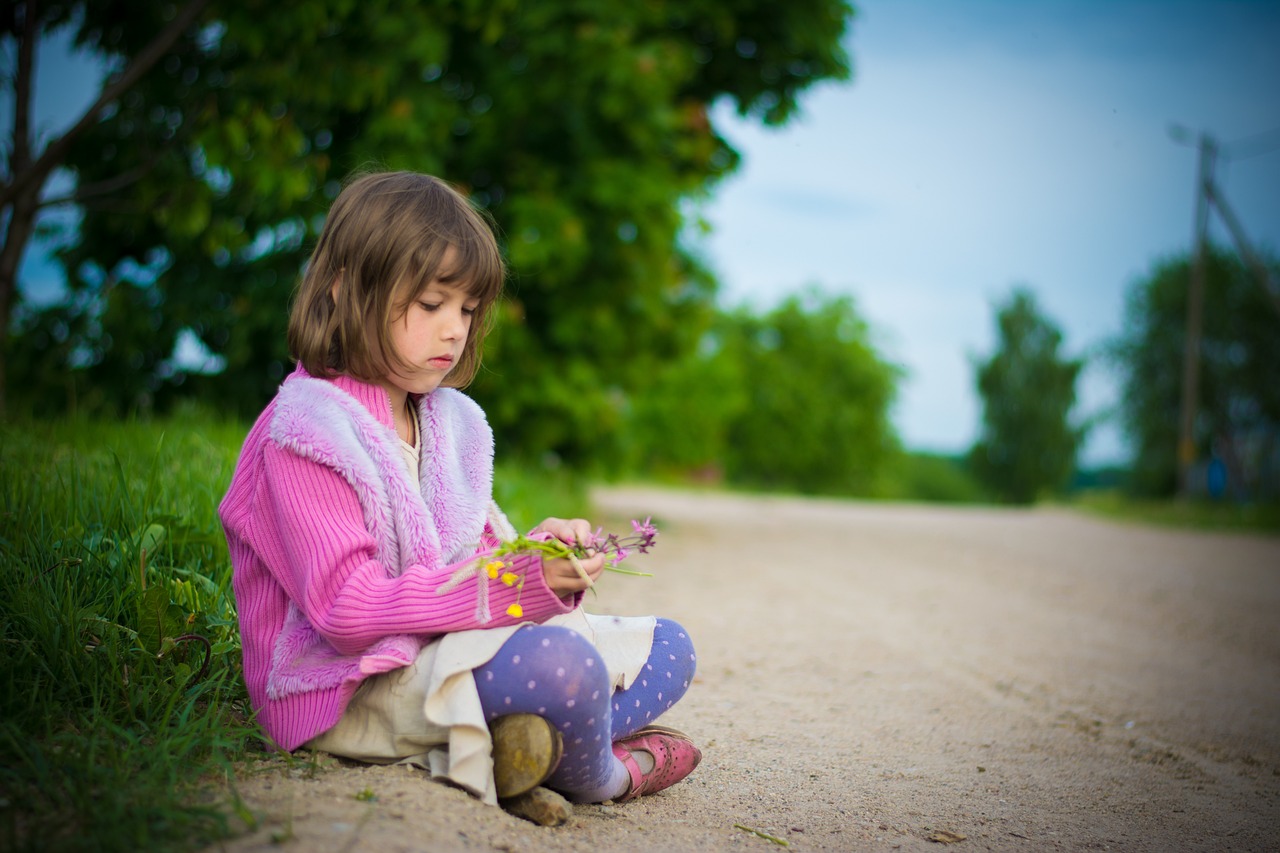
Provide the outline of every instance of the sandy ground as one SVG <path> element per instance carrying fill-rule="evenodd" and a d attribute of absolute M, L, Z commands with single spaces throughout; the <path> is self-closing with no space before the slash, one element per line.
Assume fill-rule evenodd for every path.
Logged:
<path fill-rule="evenodd" d="M 704 746 L 705 760 L 693 777 L 667 791 L 623 806 L 578 806 L 569 825 L 543 829 L 401 767 L 367 768 L 328 760 L 266 760 L 248 765 L 235 784 L 258 826 L 218 849 L 238 851 L 527 851 L 774 850 L 783 842 L 796 851 L 968 849 L 1273 850 L 1280 848 L 1280 538 L 1183 532 L 1123 525 L 1053 509 L 944 508 L 615 489 L 599 492 L 597 505 L 614 530 L 629 517 L 653 515 L 662 532 L 657 549 L 629 564 L 656 573 L 652 579 L 606 576 L 590 609 L 600 612 L 664 614 L 685 624 L 699 647 L 699 674 L 689 694 L 663 721 L 686 730 Z"/>

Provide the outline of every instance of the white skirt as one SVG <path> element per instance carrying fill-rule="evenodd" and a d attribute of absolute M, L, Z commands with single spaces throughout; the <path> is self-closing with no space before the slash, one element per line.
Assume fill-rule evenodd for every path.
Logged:
<path fill-rule="evenodd" d="M 365 679 L 336 725 L 304 744 L 310 748 L 373 764 L 410 763 L 427 769 L 434 778 L 445 778 L 493 805 L 497 802 L 492 769 L 492 743 L 471 671 L 487 663 L 522 625 L 502 628 L 480 629 L 450 633 L 424 647 L 412 665 Z M 630 686 L 649 657 L 656 617 L 623 617 L 588 614 L 579 607 L 570 613 L 550 618 L 541 624 L 569 627 L 591 640 L 608 668 L 613 691 Z"/>

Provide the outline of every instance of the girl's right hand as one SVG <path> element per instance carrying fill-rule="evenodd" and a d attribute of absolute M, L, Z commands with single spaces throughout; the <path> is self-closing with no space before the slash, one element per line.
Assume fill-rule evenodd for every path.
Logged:
<path fill-rule="evenodd" d="M 589 584 L 567 558 L 543 558 L 542 567 L 547 586 L 559 597 L 564 598 L 585 590 L 598 579 L 604 570 L 605 555 L 601 553 L 588 558 L 580 558 L 579 562 L 590 580 Z"/>

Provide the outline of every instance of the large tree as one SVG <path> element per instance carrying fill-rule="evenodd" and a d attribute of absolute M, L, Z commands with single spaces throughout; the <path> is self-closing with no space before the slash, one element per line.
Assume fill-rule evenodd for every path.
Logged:
<path fill-rule="evenodd" d="M 1075 384 L 1084 362 L 1065 358 L 1060 352 L 1062 336 L 1056 325 L 1042 313 L 1032 293 L 1024 288 L 1015 288 L 1008 300 L 996 306 L 997 350 L 986 360 L 975 364 L 976 385 L 982 402 L 982 424 L 979 438 L 969 455 L 976 475 L 999 499 L 1013 503 L 1030 503 L 1063 487 L 1075 466 L 1076 455 L 1085 433 L 1082 428 L 1071 423 L 1070 416 L 1076 397 Z"/>
<path fill-rule="evenodd" d="M 1197 462 L 1202 466 L 1212 457 L 1220 459 L 1230 472 L 1232 485 L 1242 492 L 1273 499 L 1280 495 L 1276 476 L 1280 471 L 1280 313 L 1266 283 L 1235 255 L 1211 246 L 1205 254 L 1197 403 L 1192 438 Z M 1124 332 L 1109 349 L 1122 378 L 1121 416 L 1134 451 L 1131 485 L 1139 495 L 1170 498 L 1178 488 L 1178 432 L 1182 409 L 1182 377 L 1191 264 L 1185 255 L 1158 260 L 1146 275 L 1132 283 L 1126 297 Z M 1268 261 L 1274 276 L 1280 269 L 1273 259 Z"/>
<path fill-rule="evenodd" d="M 321 0 L 286 5 L 246 1 L 211 5 L 165 56 L 70 145 L 64 162 L 83 187 L 120 182 L 120 191 L 82 200 L 84 219 L 63 255 L 72 297 L 52 312 L 24 312 L 20 327 L 26 352 L 41 335 L 64 358 L 63 392 L 122 410 L 158 404 L 195 386 L 208 398 L 246 414 L 261 405 L 287 368 L 282 327 L 292 283 L 342 177 L 366 165 L 430 171 L 458 183 L 494 215 L 516 275 L 476 393 L 488 407 L 501 441 L 578 456 L 605 439 L 627 390 L 659 360 L 689 352 L 711 314 L 713 284 L 683 244 L 689 208 L 737 164 L 737 155 L 707 120 L 709 103 L 730 97 L 741 112 L 777 125 L 795 113 L 800 92 L 817 81 L 848 76 L 841 40 L 851 10 L 843 0 L 756 0 L 742 3 L 557 0 L 399 4 L 384 0 Z M 59 14 L 76 26 L 80 43 L 109 57 L 132 57 L 163 24 L 166 5 L 133 2 L 70 4 Z M 215 375 L 191 374 L 172 358 L 176 341 L 188 329 L 222 362 Z"/>

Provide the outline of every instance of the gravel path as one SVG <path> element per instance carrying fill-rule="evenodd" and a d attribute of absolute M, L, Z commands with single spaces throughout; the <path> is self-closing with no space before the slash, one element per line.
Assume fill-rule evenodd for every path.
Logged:
<path fill-rule="evenodd" d="M 535 827 L 402 767 L 366 768 L 328 760 L 265 760 L 246 767 L 235 784 L 258 825 L 222 849 L 324 851 L 525 851 L 776 850 L 782 841 L 797 851 L 984 849 L 1276 850 L 1280 836 L 1280 537 L 1196 533 L 1122 525 L 1055 509 L 1017 510 L 839 502 L 613 488 L 596 495 L 602 521 L 623 530 L 627 518 L 652 515 L 662 531 L 657 549 L 629 564 L 656 573 L 650 580 L 607 575 L 591 608 L 599 612 L 664 614 L 685 624 L 699 647 L 699 674 L 689 694 L 663 721 L 686 730 L 704 746 L 705 760 L 693 777 L 667 792 L 623 806 L 580 806 L 566 827 Z"/>

